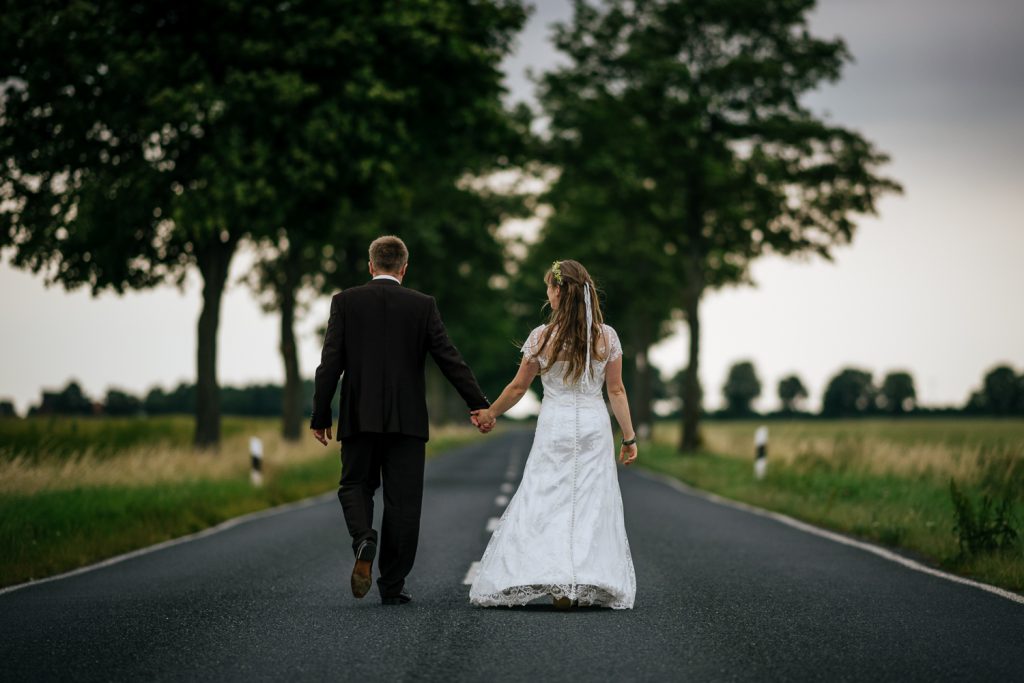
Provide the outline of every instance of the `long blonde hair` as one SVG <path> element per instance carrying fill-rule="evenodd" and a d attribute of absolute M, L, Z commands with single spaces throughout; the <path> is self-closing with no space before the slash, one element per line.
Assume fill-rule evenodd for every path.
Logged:
<path fill-rule="evenodd" d="M 574 384 L 580 381 L 589 370 L 587 366 L 588 336 L 593 360 L 604 360 L 609 349 L 598 349 L 598 342 L 601 338 L 603 318 L 593 281 L 585 268 L 575 260 L 555 261 L 544 277 L 545 283 L 557 285 L 559 292 L 559 307 L 551 311 L 548 322 L 530 359 L 535 361 L 547 348 L 555 351 L 544 355 L 550 359 L 548 367 L 540 372 L 548 371 L 556 360 L 566 361 L 564 379 L 567 384 Z M 588 287 L 591 309 L 591 322 L 589 331 L 587 327 L 586 300 Z"/>

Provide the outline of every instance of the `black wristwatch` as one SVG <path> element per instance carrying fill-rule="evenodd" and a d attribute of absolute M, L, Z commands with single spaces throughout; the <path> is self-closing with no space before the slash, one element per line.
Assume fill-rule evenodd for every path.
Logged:
<path fill-rule="evenodd" d="M 633 438 L 629 440 L 625 440 L 621 441 L 621 445 L 623 446 L 627 446 L 636 444 L 637 440 L 636 436 L 633 437 Z"/>

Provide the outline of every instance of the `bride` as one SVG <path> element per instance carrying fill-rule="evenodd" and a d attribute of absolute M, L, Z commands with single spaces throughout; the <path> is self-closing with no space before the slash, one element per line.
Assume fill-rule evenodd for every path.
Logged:
<path fill-rule="evenodd" d="M 484 431 L 493 426 L 495 419 L 521 400 L 536 375 L 541 374 L 544 393 L 533 443 L 519 488 L 510 501 L 485 550 L 469 594 L 471 603 L 479 606 L 522 605 L 540 597 L 551 596 L 556 607 L 599 605 L 621 610 L 634 607 L 635 575 L 624 525 L 622 504 L 615 465 L 612 428 L 600 385 L 606 383 L 611 407 L 624 436 L 618 460 L 627 466 L 637 460 L 637 448 L 622 377 L 622 350 L 615 329 L 604 324 L 593 283 L 584 266 L 573 260 L 556 261 L 545 275 L 551 313 L 548 324 L 533 329 L 522 349 L 523 359 L 516 376 L 489 409 L 474 412 L 474 421 Z"/>

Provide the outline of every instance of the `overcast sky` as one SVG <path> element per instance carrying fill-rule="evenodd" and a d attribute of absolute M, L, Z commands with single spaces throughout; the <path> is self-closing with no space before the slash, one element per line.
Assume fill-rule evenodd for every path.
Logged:
<path fill-rule="evenodd" d="M 721 385 L 732 362 L 752 359 L 765 388 L 758 408 L 775 408 L 777 380 L 791 372 L 798 374 L 811 392 L 810 407 L 817 408 L 827 380 L 841 367 L 854 366 L 873 372 L 877 382 L 889 370 L 904 369 L 915 375 L 920 402 L 932 405 L 961 404 L 987 369 L 1002 362 L 1024 371 L 1024 58 L 1024 3 L 1017 0 L 825 0 L 811 16 L 811 30 L 821 37 L 843 36 L 855 59 L 839 82 L 811 94 L 804 102 L 836 123 L 858 130 L 894 159 L 882 172 L 904 184 L 905 194 L 882 199 L 879 217 L 861 219 L 853 244 L 837 251 L 834 263 L 766 258 L 752 267 L 757 286 L 711 292 L 703 302 L 701 376 L 708 408 L 721 405 Z M 0 317 L 0 398 L 13 398 L 20 413 L 38 400 L 41 388 L 58 389 L 74 376 L 96 398 L 112 385 L 135 392 L 195 379 L 195 328 L 200 306 L 198 277 L 193 273 L 183 294 L 172 287 L 120 297 L 43 288 L 40 279 L 9 266 L 0 264 Z M 224 299 L 219 340 L 219 377 L 222 385 L 283 380 L 277 317 L 263 314 L 245 287 L 232 284 Z M 511 100 L 529 100 L 533 91 L 523 69 L 545 70 L 559 59 L 548 43 L 550 22 L 570 18 L 570 2 L 540 1 L 507 65 Z M 326 319 L 329 302 L 324 296 L 299 325 L 301 372 L 311 377 L 319 361 L 321 339 L 314 332 Z M 656 348 L 652 359 L 668 374 L 686 364 L 686 344 L 683 332 Z M 251 258 L 243 253 L 233 263 L 234 280 L 241 276 Z M 491 396 L 502 387 L 484 387 Z"/>

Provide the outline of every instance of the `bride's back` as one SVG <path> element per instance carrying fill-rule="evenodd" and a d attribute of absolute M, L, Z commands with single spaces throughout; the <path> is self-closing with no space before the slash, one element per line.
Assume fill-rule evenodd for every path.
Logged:
<path fill-rule="evenodd" d="M 524 344 L 522 350 L 528 357 L 535 357 L 540 366 L 545 400 L 560 397 L 584 396 L 601 398 L 607 364 L 623 355 L 617 333 L 610 325 L 602 324 L 601 331 L 592 353 L 589 374 L 585 374 L 578 382 L 571 383 L 564 380 L 569 361 L 561 360 L 550 361 L 550 349 L 544 349 L 538 354 L 547 325 L 540 325 L 533 330 Z"/>

